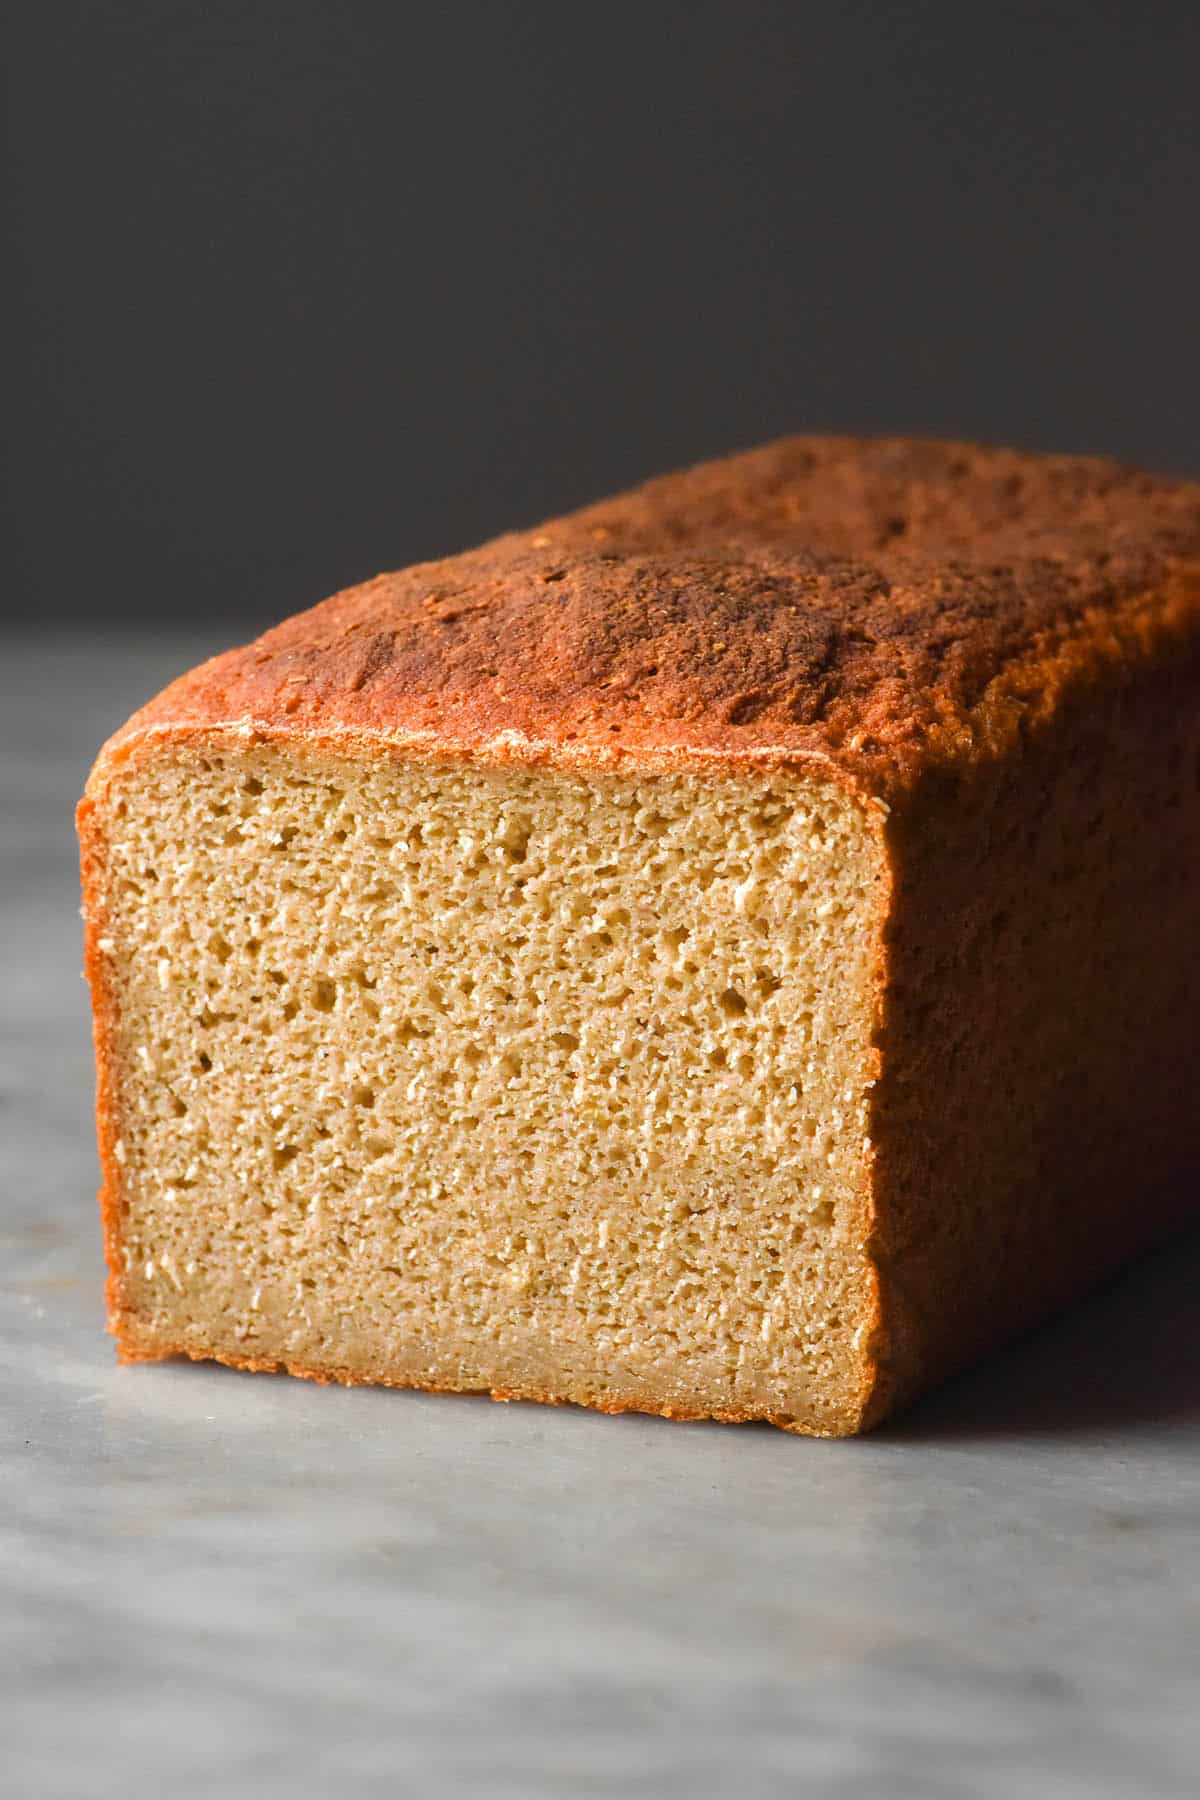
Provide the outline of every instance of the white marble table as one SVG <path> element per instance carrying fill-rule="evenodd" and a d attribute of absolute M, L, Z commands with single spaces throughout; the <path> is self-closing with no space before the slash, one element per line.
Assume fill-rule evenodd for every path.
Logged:
<path fill-rule="evenodd" d="M 80 980 L 71 807 L 97 742 L 138 701 L 212 643 L 112 638 L 0 641 L 0 1157 L 0 1421 L 0 1793 L 32 1800 L 370 1795 L 529 1797 L 815 1795 L 886 1800 L 1195 1800 L 1200 1772 L 1200 1238 L 1163 1252 L 1060 1323 L 934 1397 L 895 1427 L 861 1443 L 819 1444 L 756 1427 L 689 1426 L 481 1401 L 335 1389 L 186 1365 L 119 1370 L 103 1331 L 85 997 Z"/>

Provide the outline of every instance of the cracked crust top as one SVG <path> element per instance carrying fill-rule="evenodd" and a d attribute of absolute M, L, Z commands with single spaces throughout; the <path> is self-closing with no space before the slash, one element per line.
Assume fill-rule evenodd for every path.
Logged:
<path fill-rule="evenodd" d="M 230 727 L 317 741 L 356 736 L 441 752 L 568 762 L 819 759 L 860 787 L 885 796 L 932 764 L 993 757 L 1079 683 L 1159 655 L 1200 631 L 1200 484 L 1153 477 L 1098 458 L 1054 457 L 919 440 L 796 437 L 649 482 L 633 491 L 449 559 L 416 565 L 343 592 L 183 677 L 133 719 L 108 748 L 118 757 L 138 739 Z"/>

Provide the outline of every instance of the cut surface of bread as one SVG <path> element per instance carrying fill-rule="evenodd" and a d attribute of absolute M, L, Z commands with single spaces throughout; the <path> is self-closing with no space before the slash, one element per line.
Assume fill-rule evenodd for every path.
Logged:
<path fill-rule="evenodd" d="M 182 1354 L 311 1375 L 852 1432 L 1080 1288 L 1186 1213 L 1200 1150 L 1191 1085 L 1200 991 L 1194 924 L 1200 865 L 1200 504 L 1197 490 L 1096 463 L 945 446 L 801 439 L 687 473 L 462 557 L 378 579 L 183 678 L 105 747 L 80 810 L 112 1326 L 128 1359 Z"/>
<path fill-rule="evenodd" d="M 238 1354 L 367 1377 L 381 1374 L 687 1412 L 760 1412 L 833 1422 L 860 1403 L 869 1320 L 862 1266 L 865 1105 L 873 1071 L 874 971 L 885 886 L 878 835 L 836 787 L 684 777 L 604 780 L 374 758 L 291 757 L 274 748 L 150 760 L 127 785 L 110 842 L 107 902 L 120 1021 L 114 1055 L 125 1073 L 120 1156 L 129 1174 L 120 1250 L 131 1347 Z"/>

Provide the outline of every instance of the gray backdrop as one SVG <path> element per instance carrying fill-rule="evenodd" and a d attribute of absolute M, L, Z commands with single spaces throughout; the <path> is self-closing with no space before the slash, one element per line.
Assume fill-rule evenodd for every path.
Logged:
<path fill-rule="evenodd" d="M 8 592 L 27 618 L 263 622 L 381 568 L 455 548 L 662 468 L 793 428 L 899 428 L 1112 452 L 1155 465 L 1200 471 L 1200 389 L 1196 353 L 1200 256 L 1200 7 L 1191 0 L 1012 0 L 1002 7 L 894 0 L 610 0 L 602 7 L 510 0 L 335 5 L 323 0 L 108 0 L 102 5 L 26 0 L 6 13 L 11 132 L 8 428 L 15 448 Z"/>

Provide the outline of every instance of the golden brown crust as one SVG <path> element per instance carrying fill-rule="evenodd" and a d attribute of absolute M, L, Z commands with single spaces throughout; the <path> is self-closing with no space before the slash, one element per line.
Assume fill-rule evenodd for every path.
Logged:
<path fill-rule="evenodd" d="M 1066 709 L 1009 763 L 943 773 L 887 821 L 892 888 L 878 1039 L 882 1059 L 869 1128 L 874 1152 L 872 1252 L 880 1275 L 877 1381 L 866 1423 L 1006 1336 L 1038 1321 L 1195 1214 L 1200 1155 L 1200 1115 L 1193 1091 L 1200 1041 L 1200 941 L 1195 930 L 1200 864 L 1200 639 L 1151 670 L 1134 667 Z"/>
<path fill-rule="evenodd" d="M 120 1226 L 121 1207 L 120 1170 L 116 1149 L 119 1133 L 115 1052 L 117 1018 L 110 959 L 100 950 L 107 926 L 102 903 L 102 863 L 104 847 L 95 801 L 85 795 L 76 809 L 76 827 L 80 845 L 84 927 L 84 974 L 91 994 L 96 1081 L 95 1108 L 98 1157 L 103 1181 L 97 1197 L 107 1271 L 106 1300 L 109 1331 L 120 1341 L 122 1333 Z"/>
<path fill-rule="evenodd" d="M 820 758 L 860 787 L 887 796 L 933 764 L 1002 754 L 1036 718 L 1052 716 L 1066 691 L 1105 667 L 1151 656 L 1200 627 L 1200 485 L 1151 477 L 1105 461 L 903 440 L 794 438 L 655 481 L 620 497 L 445 561 L 418 565 L 347 591 L 185 676 L 130 722 L 111 747 L 116 755 L 150 733 L 202 733 L 222 725 L 323 741 L 345 735 L 445 752 L 563 761 Z"/>

